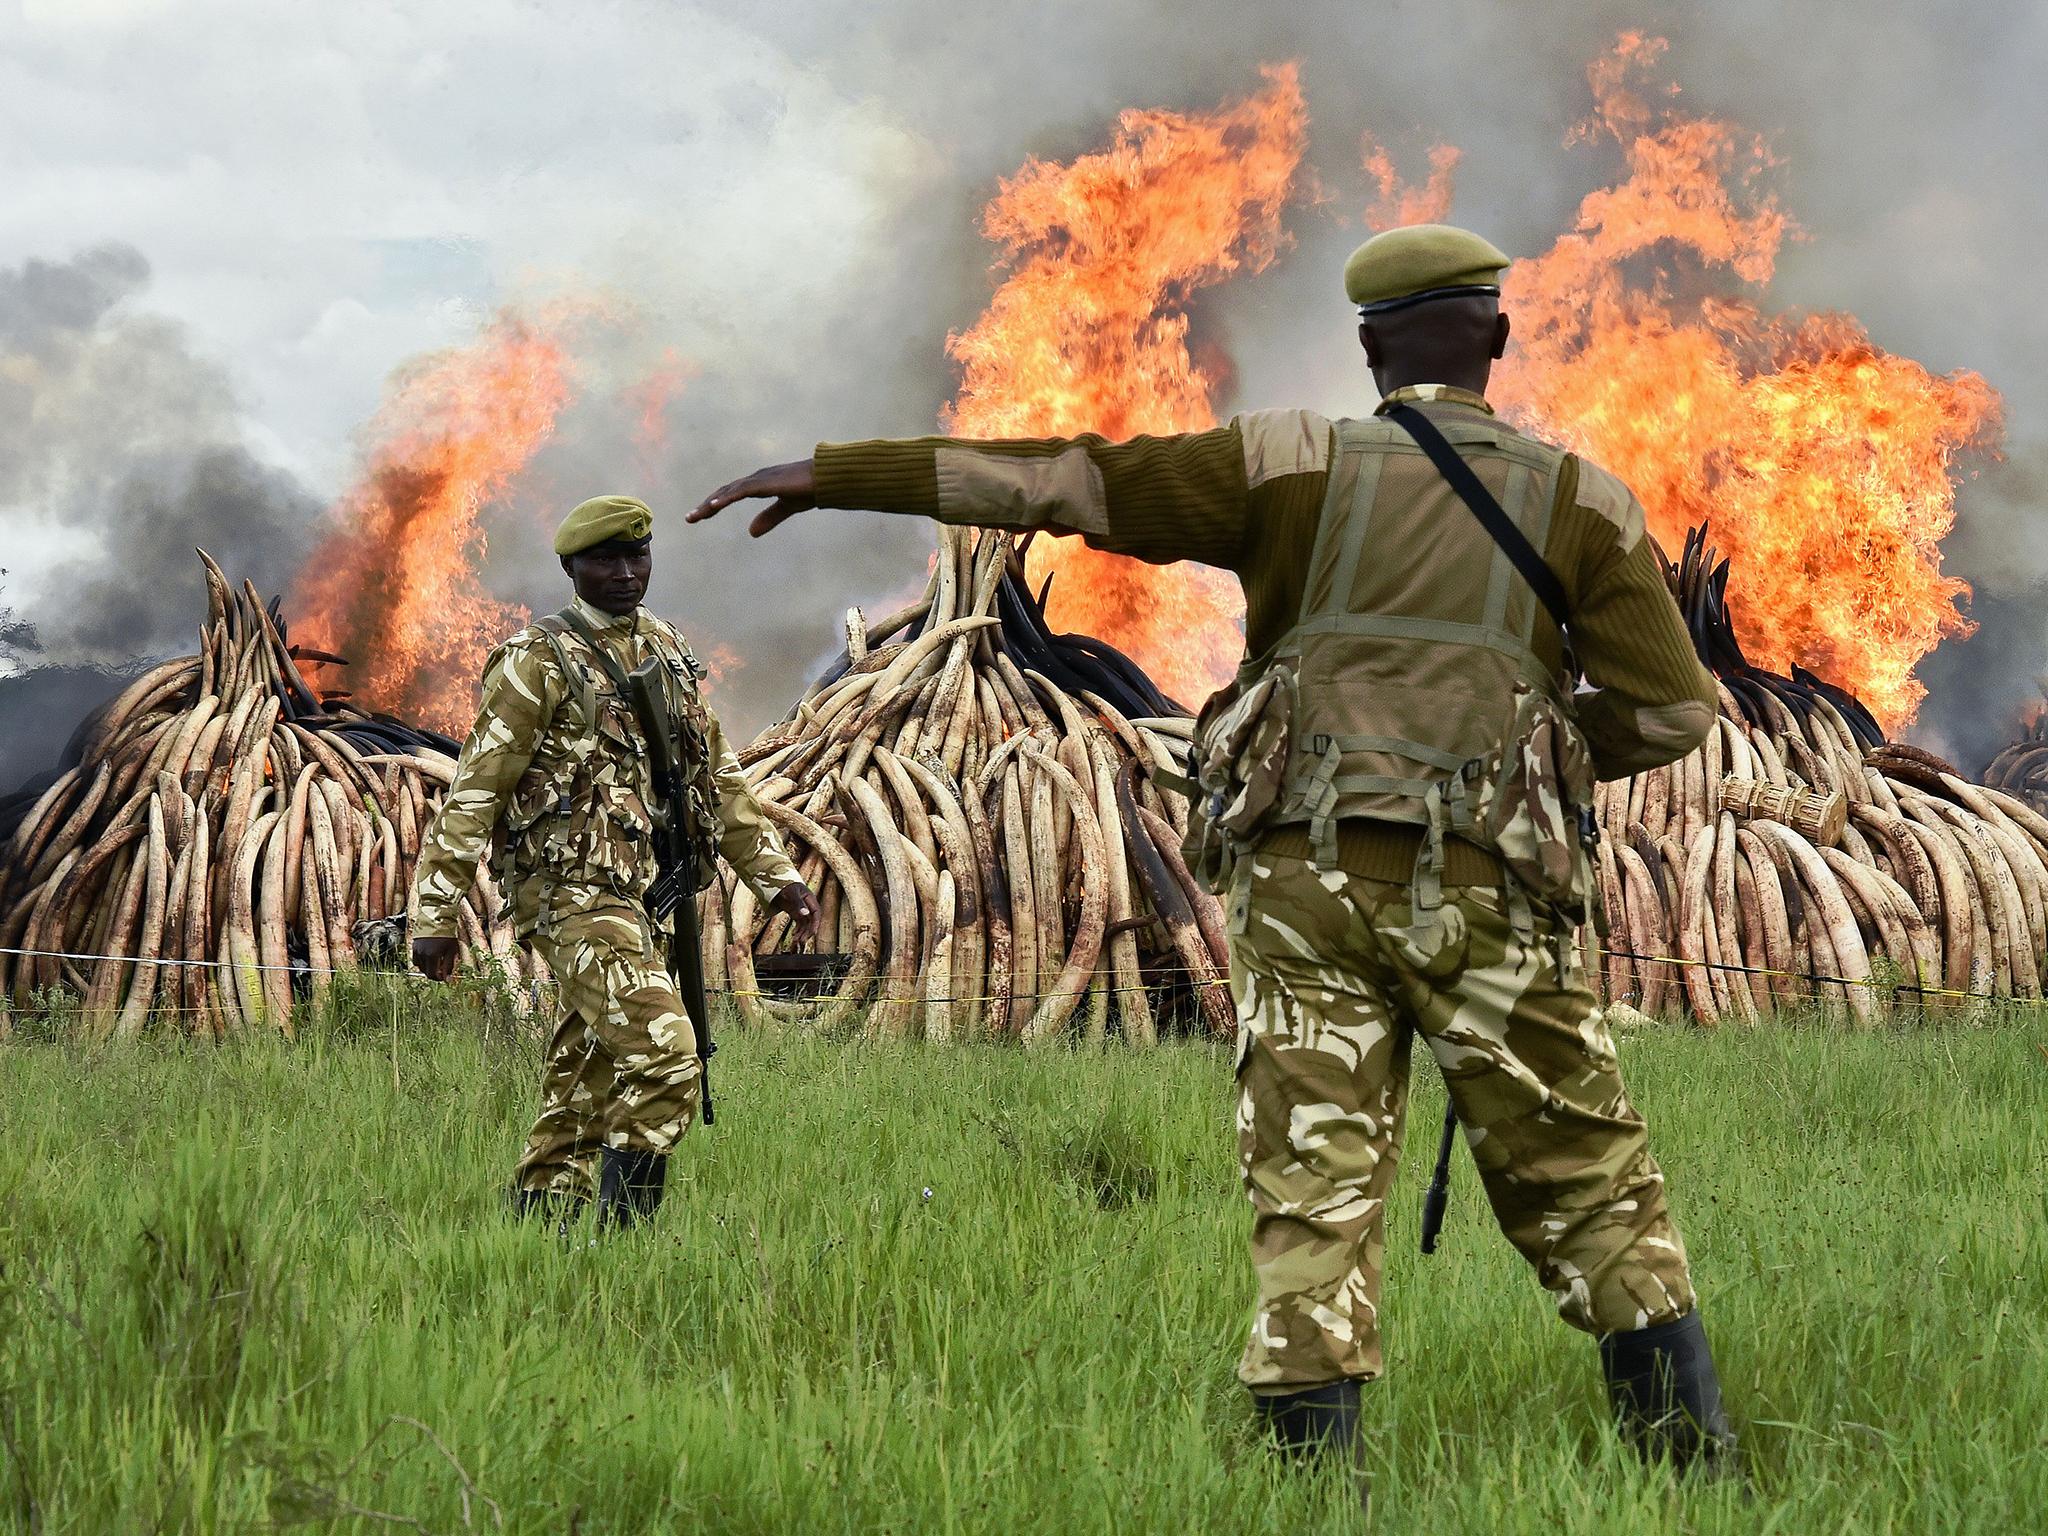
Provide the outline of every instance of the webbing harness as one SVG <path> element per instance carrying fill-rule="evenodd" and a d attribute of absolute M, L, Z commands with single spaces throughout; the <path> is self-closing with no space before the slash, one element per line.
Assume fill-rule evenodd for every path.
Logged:
<path fill-rule="evenodd" d="M 1567 667 L 1572 666 L 1563 587 L 1537 550 L 1547 535 L 1556 453 L 1482 425 L 1453 424 L 1450 433 L 1507 459 L 1506 500 L 1524 514 L 1519 521 L 1502 506 L 1440 428 L 1423 413 L 1405 405 L 1392 407 L 1379 419 L 1337 422 L 1329 487 L 1321 513 L 1298 621 L 1270 658 L 1300 667 L 1304 651 L 1320 636 L 1349 636 L 1482 649 L 1509 660 L 1518 675 L 1537 686 L 1555 686 L 1532 644 L 1536 607 L 1526 604 L 1517 624 L 1510 621 L 1509 599 L 1519 577 L 1565 633 Z M 1482 760 L 1432 743 L 1393 735 L 1312 732 L 1296 745 L 1309 764 L 1290 787 L 1290 814 L 1308 820 L 1314 861 L 1325 869 L 1337 863 L 1338 813 L 1346 796 L 1376 796 L 1385 801 L 1370 813 L 1377 818 L 1420 823 L 1425 835 L 1414 872 L 1413 905 L 1417 929 L 1432 926 L 1442 903 L 1445 836 L 1475 827 L 1467 791 Z M 1370 536 L 1381 471 L 1409 445 L 1425 454 L 1496 546 L 1477 622 L 1350 610 Z M 1420 771 L 1343 772 L 1344 760 L 1361 753 L 1393 758 Z M 1534 925 L 1525 902 L 1510 901 L 1517 929 Z"/>
<path fill-rule="evenodd" d="M 629 674 L 612 654 L 595 628 L 572 604 L 534 621 L 532 627 L 546 637 L 563 672 L 565 683 L 577 690 L 578 706 L 585 730 L 595 731 L 598 725 L 595 691 L 588 666 L 579 664 L 562 638 L 572 631 L 584 641 L 587 649 L 622 701 L 631 698 Z M 542 876 L 540 896 L 543 913 L 550 909 L 554 888 L 552 873 Z M 682 652 L 683 664 L 693 676 L 700 675 L 696 661 L 685 646 Z M 557 807 L 557 814 L 567 814 L 566 805 Z M 672 670 L 672 663 L 663 657 L 663 666 Z"/>
<path fill-rule="evenodd" d="M 1541 554 L 1429 418 L 1409 404 L 1391 406 L 1385 414 L 1413 438 L 1528 583 L 1568 641 L 1569 607 L 1564 587 Z"/>

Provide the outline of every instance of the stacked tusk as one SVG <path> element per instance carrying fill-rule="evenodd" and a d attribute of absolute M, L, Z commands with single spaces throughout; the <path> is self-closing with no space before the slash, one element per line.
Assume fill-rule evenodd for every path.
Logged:
<path fill-rule="evenodd" d="M 1717 727 L 1688 759 L 1600 789 L 1601 877 L 1611 959 L 1601 978 L 1608 996 L 1652 1012 L 1684 1012 L 1703 1025 L 1751 1018 L 1794 995 L 1818 996 L 1857 1023 L 1868 1023 L 1898 1003 L 1967 1002 L 1961 995 L 2039 997 L 2048 955 L 2048 817 L 2025 796 L 2048 785 L 2048 727 L 2037 728 L 2041 751 L 2024 742 L 1994 762 L 1987 786 L 1971 785 L 1934 754 L 1886 740 L 1858 704 L 1807 673 L 1785 678 L 1748 665 L 1736 644 L 1723 603 L 1724 574 L 1696 533 L 1672 581 L 1702 655 L 1722 679 Z"/>
<path fill-rule="evenodd" d="M 725 976 L 747 1017 L 780 1016 L 835 1030 L 860 1019 L 869 1038 L 1016 1038 L 1028 1043 L 1113 1034 L 1149 1045 L 1166 1025 L 1224 1035 L 1233 1029 L 1220 905 L 1190 878 L 1180 851 L 1186 803 L 1151 777 L 1184 763 L 1192 724 L 1124 659 L 1096 644 L 1048 634 L 1009 538 L 946 529 L 923 597 L 877 624 L 848 613 L 845 652 L 788 715 L 739 754 L 751 783 L 831 917 L 808 950 L 845 957 L 844 972 L 808 1004 L 781 1005 L 759 995 L 755 957 L 792 946 L 791 931 L 728 878 L 704 914 L 708 970 Z"/>
<path fill-rule="evenodd" d="M 331 970 L 355 964 L 355 925 L 405 911 L 421 831 L 453 775 L 455 743 L 353 708 L 342 695 L 315 693 L 275 611 L 246 583 L 234 588 L 211 558 L 200 552 L 210 603 L 197 654 L 157 665 L 135 679 L 80 732 L 81 756 L 0 829 L 0 949 L 37 953 L 0 953 L 0 1025 L 41 988 L 73 983 L 97 1034 L 134 1035 L 153 1017 L 207 1038 L 249 1026 L 291 1032 L 295 991 L 321 991 Z M 465 963 L 531 974 L 512 944 L 510 916 L 485 879 L 465 902 Z"/>
<path fill-rule="evenodd" d="M 2037 816 L 2048 815 L 2048 697 L 2035 703 L 2031 719 L 2020 738 L 1995 756 L 1984 775 L 1986 785 L 2017 801 Z M 2044 694 L 2048 694 L 2048 679 L 2043 679 Z"/>
<path fill-rule="evenodd" d="M 819 894 L 827 919 L 811 948 L 845 962 L 825 995 L 790 1005 L 762 997 L 755 957 L 790 946 L 792 929 L 727 880 L 705 898 L 706 969 L 746 1014 L 881 1037 L 1056 1039 L 1114 1034 L 1141 1045 L 1174 1028 L 1218 1036 L 1234 1030 L 1221 909 L 1180 858 L 1187 804 L 1154 777 L 1185 762 L 1193 723 L 1114 651 L 1047 631 L 1010 538 L 947 530 L 922 597 L 876 623 L 849 612 L 841 658 L 741 758 L 751 784 Z M 79 758 L 34 793 L 0 799 L 0 1025 L 44 988 L 74 990 L 96 1035 L 134 1035 L 155 1018 L 209 1039 L 248 1027 L 291 1031 L 295 999 L 356 964 L 358 925 L 405 912 L 421 839 L 454 774 L 456 743 L 364 712 L 306 680 L 327 659 L 291 648 L 276 610 L 201 554 L 210 601 L 198 652 L 144 671 L 78 733 Z M 1904 1002 L 2040 996 L 2048 978 L 2048 716 L 1996 759 L 1980 786 L 1931 753 L 1887 740 L 1854 700 L 1806 673 L 1780 678 L 1744 660 L 1725 611 L 1725 571 L 1695 535 L 1672 579 L 1702 654 L 1721 679 L 1721 717 L 1700 748 L 1679 762 L 1600 789 L 1600 899 L 1609 930 L 1599 981 L 1611 999 L 1709 1024 L 1751 1021 L 1787 999 L 1811 996 L 1863 1023 Z M 539 979 L 539 963 L 514 944 L 507 906 L 485 876 L 460 912 L 464 963 L 523 981 Z"/>

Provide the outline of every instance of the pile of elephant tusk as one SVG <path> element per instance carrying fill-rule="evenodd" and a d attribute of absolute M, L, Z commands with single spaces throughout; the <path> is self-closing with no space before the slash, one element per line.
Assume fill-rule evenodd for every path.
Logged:
<path fill-rule="evenodd" d="M 1720 680 L 1720 719 L 1702 746 L 1679 764 L 1599 787 L 1600 873 L 1607 934 L 1603 953 L 1593 955 L 1607 996 L 1653 1014 L 1688 1014 L 1700 1024 L 1753 1020 L 1794 996 L 1820 997 L 1864 1023 L 1897 1006 L 1953 1005 L 1984 997 L 2040 997 L 2048 942 L 2048 817 L 2008 789 L 1972 784 L 1939 757 L 1886 739 L 1853 699 L 1797 668 L 1789 679 L 1750 665 L 1736 643 L 1725 605 L 1726 573 L 1696 531 L 1670 577 L 1699 652 Z"/>
<path fill-rule="evenodd" d="M 943 529 L 932 573 L 918 602 L 875 625 L 848 613 L 845 650 L 788 715 L 740 754 L 749 780 L 824 906 L 816 944 L 795 946 L 786 917 L 765 913 L 743 884 L 705 910 L 707 970 L 752 1019 L 775 1014 L 830 1029 L 858 1023 L 868 1037 L 1053 1039 L 1067 1034 L 1150 1044 L 1164 1029 L 1223 1035 L 1234 1030 L 1221 905 L 1192 879 L 1179 851 L 1187 804 L 1151 776 L 1182 769 L 1193 723 L 1118 652 L 1091 638 L 1050 634 L 1012 538 Z M 789 1004 L 761 995 L 755 958 L 803 947 L 843 957 L 844 971 L 828 996 Z"/>
<path fill-rule="evenodd" d="M 2025 802 L 2035 810 L 2048 813 L 2048 701 L 2044 701 L 2021 738 L 2000 752 L 1990 764 L 1985 776 L 1986 783 Z"/>
<path fill-rule="evenodd" d="M 320 993 L 332 972 L 355 965 L 358 925 L 403 913 L 421 835 L 453 774 L 455 743 L 309 689 L 300 662 L 336 664 L 340 659 L 287 645 L 282 621 L 247 582 L 238 591 L 202 551 L 210 605 L 198 652 L 149 669 L 81 727 L 55 780 L 0 825 L 0 948 L 0 1013 L 46 988 L 65 987 L 79 997 L 95 1033 L 134 1036 L 153 1013 L 195 1034 L 217 1036 L 248 1026 L 290 1030 L 294 993 Z M 460 911 L 465 960 L 522 979 L 526 965 L 486 872 Z"/>
<path fill-rule="evenodd" d="M 1164 1032 L 1227 1035 L 1235 1029 L 1221 904 L 1195 884 L 1179 851 L 1188 806 L 1156 777 L 1182 770 L 1193 722 L 1127 658 L 1096 639 L 1050 633 L 1013 538 L 946 529 L 921 598 L 878 624 L 849 611 L 843 652 L 786 716 L 740 754 L 748 778 L 824 908 L 819 936 L 805 945 L 730 872 L 701 899 L 707 981 L 754 1023 L 772 1018 L 882 1038 L 1156 1041 Z M 456 743 L 310 688 L 304 669 L 341 660 L 288 643 L 279 613 L 201 554 L 210 599 L 198 653 L 148 669 L 79 729 L 52 779 L 0 800 L 0 1023 L 47 988 L 72 992 L 96 1035 L 133 1036 L 155 1015 L 199 1036 L 290 1026 L 294 999 L 317 994 L 405 909 L 421 837 L 453 774 Z M 1749 664 L 1734 637 L 1721 563 L 1696 532 L 1670 575 L 1699 651 L 1721 683 L 1717 728 L 1682 762 L 1598 789 L 1602 940 L 1585 930 L 1586 955 L 1608 999 L 1699 1024 L 1752 1020 L 1804 996 L 1866 1023 L 1898 1007 L 1969 1007 L 1975 998 L 2040 998 L 2048 969 L 2048 722 L 1999 755 L 1982 785 L 1930 753 L 1890 741 L 1854 699 L 1803 670 L 1784 677 Z M 485 870 L 459 912 L 464 964 L 507 981 L 516 1007 L 544 976 Z M 803 951 L 833 973 L 816 997 L 782 1001 L 763 990 L 764 957 Z"/>

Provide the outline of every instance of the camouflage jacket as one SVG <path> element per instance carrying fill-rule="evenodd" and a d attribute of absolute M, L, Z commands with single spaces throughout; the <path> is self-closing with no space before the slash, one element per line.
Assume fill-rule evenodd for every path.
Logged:
<path fill-rule="evenodd" d="M 638 904 L 656 875 L 652 781 L 638 720 L 577 631 L 551 635 L 537 623 L 506 640 L 486 661 L 479 714 L 463 748 L 449 793 L 425 836 L 415 874 L 410 926 L 413 937 L 454 937 L 458 907 L 487 851 L 494 847 L 521 938 L 573 911 L 621 901 Z M 691 795 L 700 821 L 715 815 L 717 849 L 765 900 L 800 877 L 749 788 L 718 723 L 698 694 L 696 662 L 675 628 L 643 611 L 622 619 L 608 615 L 576 599 L 574 607 L 627 672 L 656 656 L 671 677 L 671 709 L 702 734 L 707 754 L 692 776 Z"/>

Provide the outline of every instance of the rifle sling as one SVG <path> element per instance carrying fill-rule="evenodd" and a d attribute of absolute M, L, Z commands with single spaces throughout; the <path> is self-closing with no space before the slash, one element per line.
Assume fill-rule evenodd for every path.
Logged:
<path fill-rule="evenodd" d="M 559 611 L 557 618 L 571 627 L 585 640 L 602 670 L 622 698 L 630 698 L 630 687 L 627 673 L 604 645 L 598 633 L 577 609 L 570 605 Z"/>
<path fill-rule="evenodd" d="M 562 609 L 557 617 L 570 626 L 584 639 L 620 698 L 632 709 L 642 731 L 657 780 L 666 772 L 680 779 L 681 765 L 674 761 L 672 745 L 657 728 L 657 722 L 648 718 L 639 706 L 632 683 L 632 677 L 610 653 L 588 621 L 573 606 Z M 671 807 L 671 815 L 681 815 L 680 807 Z"/>
<path fill-rule="evenodd" d="M 1384 415 L 1409 434 L 1533 590 L 1561 632 L 1568 636 L 1569 605 L 1563 585 L 1540 553 L 1468 465 L 1425 414 L 1408 404 L 1391 406 Z"/>

